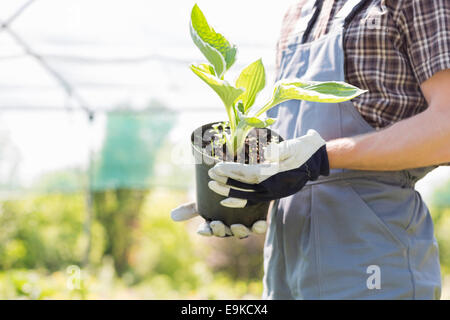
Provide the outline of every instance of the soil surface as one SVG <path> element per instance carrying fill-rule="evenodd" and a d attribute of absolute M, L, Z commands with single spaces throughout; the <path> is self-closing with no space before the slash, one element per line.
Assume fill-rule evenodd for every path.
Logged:
<path fill-rule="evenodd" d="M 264 149 L 270 142 L 278 142 L 278 135 L 273 135 L 271 131 L 265 128 L 254 128 L 248 135 L 245 140 L 245 146 L 242 151 L 231 159 L 231 156 L 227 156 L 227 146 L 223 143 L 222 134 L 223 130 L 229 131 L 229 128 L 220 127 L 216 129 L 209 128 L 203 133 L 202 142 L 202 149 L 204 153 L 215 158 L 220 161 L 226 161 L 241 162 L 247 164 L 254 164 L 264 162 Z"/>

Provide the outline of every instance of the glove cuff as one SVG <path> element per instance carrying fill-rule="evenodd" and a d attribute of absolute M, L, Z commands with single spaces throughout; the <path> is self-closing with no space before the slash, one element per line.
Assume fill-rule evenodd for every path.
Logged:
<path fill-rule="evenodd" d="M 326 145 L 323 145 L 320 150 L 322 150 L 322 159 L 321 164 L 320 175 L 328 176 L 330 174 L 330 170 L 329 163 L 328 154 L 326 149 Z"/>
<path fill-rule="evenodd" d="M 308 171 L 309 176 L 309 180 L 313 181 L 317 179 L 320 175 L 328 176 L 330 172 L 328 156 L 326 149 L 326 145 L 321 146 L 306 163 L 307 168 L 309 172 Z"/>

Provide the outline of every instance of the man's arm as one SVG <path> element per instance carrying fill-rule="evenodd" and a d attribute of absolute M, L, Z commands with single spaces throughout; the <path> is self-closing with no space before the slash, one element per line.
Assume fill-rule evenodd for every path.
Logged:
<path fill-rule="evenodd" d="M 371 133 L 348 138 L 342 138 L 330 141 L 326 145 L 330 164 L 330 168 L 341 168 L 361 170 L 373 170 L 377 171 L 400 170 L 431 165 L 435 165 L 450 162 L 450 68 L 437 73 L 423 83 L 421 88 L 429 106 L 427 110 L 410 118 L 401 121 L 385 129 Z"/>

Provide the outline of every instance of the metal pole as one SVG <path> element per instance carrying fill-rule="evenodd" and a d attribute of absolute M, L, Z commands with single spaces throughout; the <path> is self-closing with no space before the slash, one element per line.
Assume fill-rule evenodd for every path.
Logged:
<path fill-rule="evenodd" d="M 88 112 L 89 128 L 89 151 L 88 160 L 87 177 L 85 193 L 86 207 L 86 215 L 83 229 L 87 242 L 82 263 L 83 267 L 87 267 L 89 265 L 91 248 L 92 244 L 92 224 L 94 216 L 93 203 L 93 190 L 92 186 L 93 182 L 93 158 L 94 150 L 93 152 L 92 133 L 92 127 L 94 120 L 95 116 L 93 112 Z"/>

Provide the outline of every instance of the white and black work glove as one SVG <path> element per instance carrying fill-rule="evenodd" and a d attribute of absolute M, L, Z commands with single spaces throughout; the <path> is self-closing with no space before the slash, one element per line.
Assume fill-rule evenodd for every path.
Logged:
<path fill-rule="evenodd" d="M 265 220 L 261 220 L 254 223 L 251 230 L 244 225 L 240 224 L 234 224 L 228 227 L 223 222 L 219 221 L 204 222 L 200 224 L 197 230 L 197 233 L 204 236 L 212 236 L 212 235 L 220 237 L 233 236 L 240 239 L 248 237 L 252 232 L 256 234 L 261 234 L 265 233 L 267 228 L 267 224 Z M 182 205 L 176 208 L 171 211 L 171 218 L 175 221 L 183 221 L 188 220 L 195 217 L 199 215 L 197 209 L 196 202 L 190 202 Z"/>
<path fill-rule="evenodd" d="M 307 182 L 315 180 L 321 175 L 329 175 L 329 165 L 325 142 L 315 130 L 309 130 L 306 135 L 293 139 L 284 141 L 278 144 L 269 144 L 264 151 L 266 163 L 256 164 L 246 164 L 230 162 L 220 162 L 208 171 L 211 180 L 208 185 L 211 190 L 227 198 L 221 201 L 222 206 L 233 208 L 242 208 L 259 202 L 280 199 L 294 194 L 301 190 Z"/>

